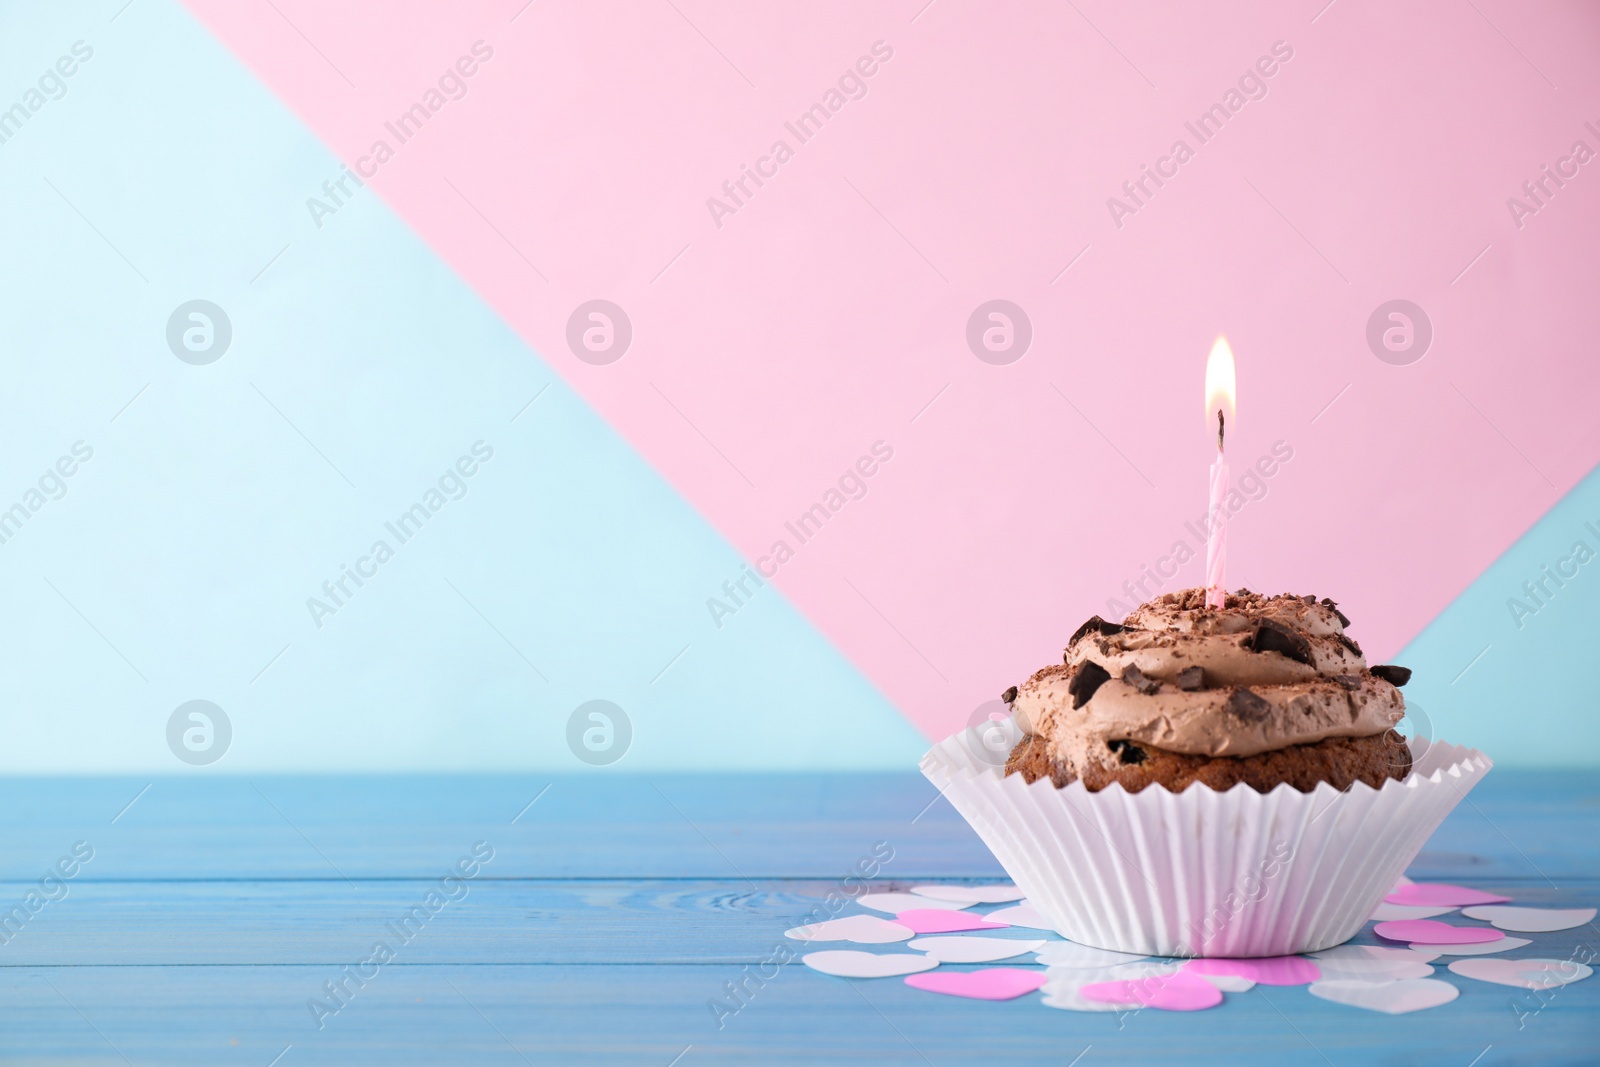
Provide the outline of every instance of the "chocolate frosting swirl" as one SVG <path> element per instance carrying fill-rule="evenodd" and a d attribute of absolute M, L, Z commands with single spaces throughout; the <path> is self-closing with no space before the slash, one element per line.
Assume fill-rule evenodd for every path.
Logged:
<path fill-rule="evenodd" d="M 1332 601 L 1289 595 L 1267 597 L 1244 590 L 1229 595 L 1221 611 L 1204 607 L 1204 590 L 1192 589 L 1167 594 L 1140 606 L 1119 625 L 1092 620 L 1075 634 L 1059 665 L 1044 668 L 1020 687 L 1012 709 L 1023 731 L 1044 738 L 1053 759 L 1075 768 L 1116 740 L 1138 742 L 1176 753 L 1211 756 L 1245 756 L 1334 737 L 1366 737 L 1387 731 L 1404 716 L 1404 699 L 1394 684 L 1370 671 L 1359 647 L 1343 633 L 1347 620 Z"/>

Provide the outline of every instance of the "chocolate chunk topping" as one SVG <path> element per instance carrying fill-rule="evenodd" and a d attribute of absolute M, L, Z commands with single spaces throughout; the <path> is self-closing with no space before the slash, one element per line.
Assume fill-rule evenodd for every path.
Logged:
<path fill-rule="evenodd" d="M 1144 695 L 1154 695 L 1160 688 L 1159 680 L 1147 676 L 1134 665 L 1129 665 L 1123 671 L 1121 678 L 1123 682 L 1133 687 Z"/>
<path fill-rule="evenodd" d="M 1292 660 L 1311 666 L 1313 662 L 1310 644 L 1303 636 L 1275 622 L 1263 619 L 1258 623 L 1258 627 L 1251 640 L 1249 647 L 1258 653 L 1277 652 Z"/>
<path fill-rule="evenodd" d="M 1018 695 L 1018 687 L 1012 685 L 1001 694 L 1001 699 L 1004 703 L 1009 705 L 1015 701 Z"/>
<path fill-rule="evenodd" d="M 1356 675 L 1341 674 L 1330 676 L 1331 680 L 1347 690 L 1356 690 L 1362 687 L 1363 681 L 1361 677 Z"/>
<path fill-rule="evenodd" d="M 1339 620 L 1342 627 L 1348 627 L 1352 621 L 1339 610 L 1337 603 L 1326 597 L 1322 599 L 1321 604 L 1333 612 Z"/>
<path fill-rule="evenodd" d="M 1125 740 L 1109 740 L 1107 744 L 1108 750 L 1117 755 L 1121 764 L 1142 764 L 1147 757 L 1146 752 L 1138 746 Z"/>
<path fill-rule="evenodd" d="M 1234 690 L 1224 706 L 1224 711 L 1246 722 L 1262 722 L 1272 713 L 1272 705 L 1249 689 L 1241 687 Z"/>
<path fill-rule="evenodd" d="M 1202 668 L 1198 666 L 1192 666 L 1177 673 L 1174 677 L 1174 681 L 1180 690 L 1193 691 L 1204 688 L 1204 673 Z"/>
<path fill-rule="evenodd" d="M 1411 670 L 1402 666 L 1392 665 L 1378 665 L 1370 668 L 1370 672 L 1375 676 L 1397 687 L 1404 687 L 1410 679 L 1412 674 Z"/>
<path fill-rule="evenodd" d="M 1081 708 L 1110 677 L 1109 673 L 1102 667 L 1092 661 L 1085 661 L 1074 673 L 1067 687 L 1073 699 L 1072 707 L 1076 709 Z"/>
<path fill-rule="evenodd" d="M 1358 644 L 1342 633 L 1338 635 L 1339 641 L 1349 650 L 1358 657 L 1364 655 Z"/>
<path fill-rule="evenodd" d="M 1071 636 L 1068 643 L 1069 647 L 1090 631 L 1102 634 L 1113 634 L 1123 632 L 1126 628 L 1122 625 L 1108 622 L 1096 614 L 1080 626 Z"/>
<path fill-rule="evenodd" d="M 1300 598 L 1303 602 L 1309 605 L 1316 603 L 1316 597 L 1310 593 Z"/>

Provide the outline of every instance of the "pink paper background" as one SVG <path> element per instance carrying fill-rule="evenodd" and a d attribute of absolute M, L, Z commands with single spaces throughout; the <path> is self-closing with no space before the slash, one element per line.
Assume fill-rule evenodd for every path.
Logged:
<path fill-rule="evenodd" d="M 1509 2 L 1183 5 L 812 4 L 790 8 L 703 2 L 406 4 L 190 0 L 189 6 L 345 160 L 353 162 L 478 39 L 495 54 L 370 184 L 752 561 L 762 555 L 877 440 L 896 455 L 778 574 L 778 586 L 924 730 L 937 737 L 963 724 L 971 708 L 1055 657 L 1069 632 L 1167 551 L 1204 507 L 1209 435 L 1200 410 L 1204 354 L 1219 331 L 1232 340 L 1241 382 L 1239 423 L 1229 442 L 1236 470 L 1285 440 L 1295 455 L 1232 525 L 1230 584 L 1335 596 L 1374 661 L 1394 653 L 1596 463 L 1594 258 L 1600 161 L 1589 164 L 1518 230 L 1505 201 L 1581 138 L 1600 151 L 1594 55 L 1600 12 L 1580 2 L 1541 7 L 1537 20 Z M 1294 58 L 1121 229 L 1105 203 L 1179 137 L 1279 40 Z M 1425 359 L 1403 368 L 1379 362 L 1363 338 L 1372 309 L 1395 297 L 1421 304 L 1436 334 Z M 972 309 L 995 297 L 1019 303 L 1033 322 L 1033 347 L 1009 367 L 980 363 L 963 336 Z M 610 367 L 579 362 L 564 341 L 572 309 L 598 296 L 627 309 L 633 347 Z M 881 39 L 895 54 L 808 144 L 784 128 Z M 782 136 L 796 155 L 719 229 L 705 202 Z M 1165 588 L 1201 581 L 1202 552 Z"/>

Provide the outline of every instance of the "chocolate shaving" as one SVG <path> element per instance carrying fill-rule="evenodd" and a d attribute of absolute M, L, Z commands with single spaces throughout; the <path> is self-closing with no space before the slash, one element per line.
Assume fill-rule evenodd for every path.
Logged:
<path fill-rule="evenodd" d="M 1309 666 L 1314 666 L 1310 644 L 1303 636 L 1275 622 L 1262 619 L 1247 647 L 1258 653 L 1276 652 L 1290 659 Z"/>
<path fill-rule="evenodd" d="M 1160 690 L 1160 681 L 1144 674 L 1137 666 L 1129 665 L 1122 672 L 1121 681 L 1133 687 L 1143 695 L 1153 695 Z"/>
<path fill-rule="evenodd" d="M 1090 631 L 1102 634 L 1113 634 L 1122 632 L 1127 628 L 1122 625 L 1108 622 L 1099 616 L 1094 615 L 1077 629 L 1069 639 L 1068 645 L 1069 647 Z"/>
<path fill-rule="evenodd" d="M 1205 682 L 1203 669 L 1198 666 L 1192 666 L 1177 673 L 1174 677 L 1174 682 L 1181 691 L 1196 691 L 1204 688 Z"/>
<path fill-rule="evenodd" d="M 1378 665 L 1370 668 L 1370 673 L 1398 688 L 1405 686 L 1412 676 L 1412 670 L 1403 666 L 1391 665 Z"/>
<path fill-rule="evenodd" d="M 1072 707 L 1076 709 L 1081 708 L 1110 677 L 1109 673 L 1102 667 L 1092 661 L 1085 661 L 1074 673 L 1068 686 L 1068 690 L 1073 699 Z"/>
<path fill-rule="evenodd" d="M 1344 634 L 1337 635 L 1339 641 L 1350 651 L 1358 657 L 1365 656 L 1358 644 Z"/>
<path fill-rule="evenodd" d="M 1339 610 L 1337 603 L 1326 597 L 1321 600 L 1322 605 L 1333 612 L 1339 620 L 1342 627 L 1348 627 L 1352 621 Z"/>
<path fill-rule="evenodd" d="M 1001 694 L 1001 699 L 1004 703 L 1009 705 L 1015 701 L 1018 695 L 1018 687 L 1012 685 Z"/>
<path fill-rule="evenodd" d="M 1110 751 L 1118 756 L 1119 760 L 1122 764 L 1142 764 L 1147 757 L 1146 751 L 1127 740 L 1109 740 L 1106 745 Z"/>
<path fill-rule="evenodd" d="M 1345 689 L 1353 691 L 1362 687 L 1363 679 L 1357 675 L 1342 674 L 1330 676 L 1330 680 L 1338 684 Z"/>
<path fill-rule="evenodd" d="M 1241 687 L 1234 690 L 1222 709 L 1227 713 L 1241 720 L 1254 723 L 1264 721 L 1272 712 L 1273 708 L 1272 704 L 1249 689 Z"/>

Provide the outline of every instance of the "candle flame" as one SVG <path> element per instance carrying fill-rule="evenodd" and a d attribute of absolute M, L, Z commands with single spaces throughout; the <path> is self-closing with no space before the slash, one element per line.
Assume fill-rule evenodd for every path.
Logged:
<path fill-rule="evenodd" d="M 1234 358 L 1230 347 L 1225 337 L 1219 336 L 1213 344 L 1207 362 L 1205 376 L 1205 415 L 1208 428 L 1216 428 L 1218 424 L 1218 413 L 1221 412 L 1227 427 L 1232 428 L 1236 418 L 1236 391 Z"/>

